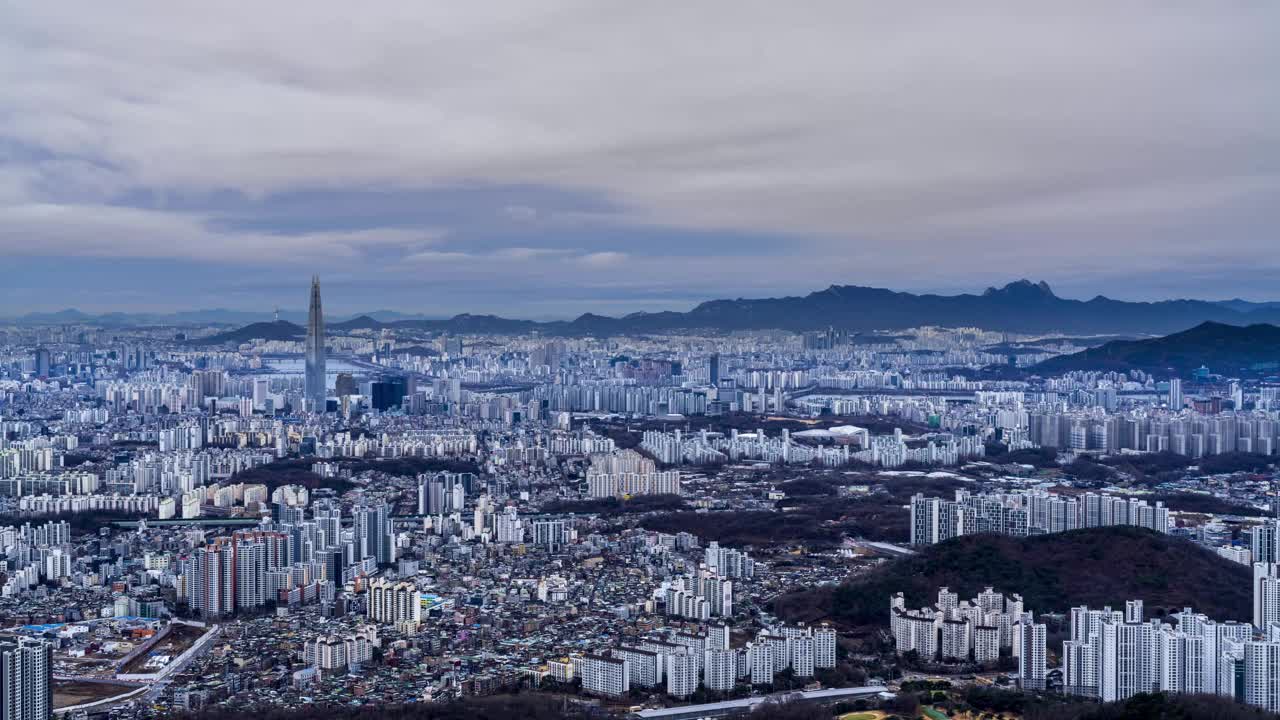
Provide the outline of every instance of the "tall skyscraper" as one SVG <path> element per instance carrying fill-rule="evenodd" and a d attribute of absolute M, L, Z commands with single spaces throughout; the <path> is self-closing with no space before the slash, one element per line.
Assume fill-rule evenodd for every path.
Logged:
<path fill-rule="evenodd" d="M 305 399 L 313 412 L 324 412 L 326 397 L 326 376 L 324 326 L 321 304 L 320 288 L 318 276 L 313 276 L 311 290 L 305 350 Z"/>
<path fill-rule="evenodd" d="M 35 366 L 35 375 L 40 378 L 46 378 L 50 375 L 51 359 L 51 355 L 48 349 L 42 348 L 38 348 L 35 352 L 34 364 Z"/>

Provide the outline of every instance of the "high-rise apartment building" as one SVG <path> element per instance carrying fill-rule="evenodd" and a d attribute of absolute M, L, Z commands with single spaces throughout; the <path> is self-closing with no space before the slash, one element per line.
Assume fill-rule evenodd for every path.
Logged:
<path fill-rule="evenodd" d="M 1188 609 L 1166 616 L 1177 626 L 1154 619 L 1142 622 L 1138 601 L 1130 601 L 1123 613 L 1106 608 L 1100 611 L 1081 607 L 1071 609 L 1071 639 L 1063 644 L 1063 678 L 1064 692 L 1097 698 L 1107 702 L 1122 701 L 1138 693 L 1157 692 L 1193 694 L 1218 694 L 1245 700 L 1245 675 L 1252 670 L 1257 688 L 1274 681 L 1276 666 L 1261 664 L 1248 665 L 1244 646 L 1253 636 L 1252 626 L 1244 623 L 1216 621 Z"/>
<path fill-rule="evenodd" d="M 736 682 L 737 664 L 737 653 L 731 649 L 707 649 L 704 654 L 703 669 L 704 667 L 703 682 L 707 689 L 716 692 L 725 692 L 733 690 Z"/>
<path fill-rule="evenodd" d="M 1280 520 L 1268 519 L 1249 529 L 1250 555 L 1253 562 L 1266 563 L 1280 563 L 1280 524 Z"/>
<path fill-rule="evenodd" d="M 371 620 L 391 624 L 411 623 L 415 625 L 421 621 L 421 597 L 415 586 L 408 582 L 396 583 L 381 577 L 370 583 L 368 594 L 367 615 Z"/>
<path fill-rule="evenodd" d="M 612 697 L 620 697 L 630 691 L 628 660 L 599 655 L 584 655 L 579 665 L 583 690 L 587 693 Z"/>
<path fill-rule="evenodd" d="M 771 644 L 762 641 L 748 646 L 748 660 L 750 681 L 752 685 L 772 684 L 774 675 L 774 659 Z"/>
<path fill-rule="evenodd" d="M 1272 623 L 1280 623 L 1280 564 L 1268 562 L 1254 562 L 1253 567 L 1253 625 L 1261 632 L 1266 632 Z"/>
<path fill-rule="evenodd" d="M 1025 613 L 1019 625 L 1018 634 L 1020 638 L 1019 667 L 1019 686 L 1025 690 L 1041 690 L 1045 689 L 1046 667 L 1046 644 L 1047 632 L 1046 625 L 1033 622 L 1032 613 Z"/>
<path fill-rule="evenodd" d="M 687 651 L 673 654 L 666 656 L 667 664 L 665 671 L 667 682 L 667 693 L 673 697 L 682 698 L 693 694 L 697 690 L 699 683 L 699 656 Z"/>
<path fill-rule="evenodd" d="M 374 558 L 379 565 L 392 564 L 395 560 L 395 549 L 393 523 L 391 516 L 391 507 L 385 503 L 358 506 L 353 510 L 356 534 L 356 541 L 362 558 Z"/>
<path fill-rule="evenodd" d="M 815 641 L 811 635 L 792 638 L 791 643 L 792 656 L 791 665 L 793 673 L 796 677 L 810 677 L 814 676 L 816 654 Z"/>
<path fill-rule="evenodd" d="M 625 659 L 628 663 L 629 683 L 632 687 L 647 688 L 655 688 L 663 678 L 664 662 L 665 656 L 654 651 L 642 648 L 622 646 L 611 650 L 611 656 L 616 659 Z"/>
<path fill-rule="evenodd" d="M 828 627 L 817 628 L 814 633 L 815 645 L 815 667 L 820 668 L 835 668 L 837 656 L 836 650 L 837 638 L 836 631 Z"/>
<path fill-rule="evenodd" d="M 912 497 L 910 508 L 910 542 L 914 545 L 934 544 L 956 537 L 978 533 L 987 533 L 1016 536 L 1064 532 L 1081 528 L 1118 525 L 1132 525 L 1163 533 L 1169 533 L 1169 509 L 1160 502 L 1151 505 L 1144 500 L 1088 492 L 1080 498 L 1064 497 L 1042 490 L 973 494 L 965 490 L 957 490 L 954 501 L 918 494 Z"/>
<path fill-rule="evenodd" d="M 1280 641 L 1270 641 L 1258 640 L 1244 643 L 1244 702 L 1274 713 L 1280 712 Z"/>
<path fill-rule="evenodd" d="M 52 687 L 52 646 L 40 640 L 20 638 L 13 642 L 0 642 L 0 720 L 47 720 L 53 716 Z"/>
<path fill-rule="evenodd" d="M 235 609 L 235 578 L 236 566 L 233 547 L 230 538 L 219 538 L 214 542 L 193 552 L 190 562 L 190 570 L 187 574 L 187 590 L 191 609 L 207 617 L 215 617 L 233 613 Z"/>

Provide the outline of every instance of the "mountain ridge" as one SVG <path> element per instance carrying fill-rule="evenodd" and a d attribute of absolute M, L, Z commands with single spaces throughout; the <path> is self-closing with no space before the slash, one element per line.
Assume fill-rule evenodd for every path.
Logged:
<path fill-rule="evenodd" d="M 651 333 L 688 329 L 723 331 L 762 330 L 814 331 L 830 327 L 850 331 L 894 330 L 930 325 L 1033 334 L 1058 332 L 1085 335 L 1108 334 L 1171 334 L 1208 321 L 1234 326 L 1262 323 L 1280 324 L 1280 304 L 1182 299 L 1145 302 L 1115 300 L 1099 295 L 1087 300 L 1059 298 L 1047 283 L 1022 279 L 975 294 L 965 293 L 954 295 L 919 294 L 855 285 L 835 285 L 801 296 L 707 300 L 687 311 L 637 312 L 615 318 L 586 312 L 571 320 L 541 322 L 466 312 L 446 319 L 373 313 L 356 314 L 328 324 L 335 330 L 414 328 L 429 331 L 484 334 L 541 333 L 570 336 Z M 75 309 L 60 312 L 29 315 L 26 322 L 122 324 L 132 316 L 118 313 L 92 317 Z M 213 311 L 193 311 L 170 316 L 196 318 Z M 154 321 L 162 316 L 146 316 Z"/>
<path fill-rule="evenodd" d="M 1214 371 L 1232 374 L 1248 374 L 1268 370 L 1274 373 L 1280 360 L 1280 327 L 1266 323 L 1256 323 L 1243 326 L 1207 321 L 1186 330 L 1156 338 L 1140 340 L 1117 340 L 1073 354 L 1052 358 L 1037 365 L 1035 371 L 1045 373 L 1059 373 L 1072 370 L 1100 370 L 1117 371 L 1140 370 L 1148 373 L 1184 376 L 1203 365 Z"/>

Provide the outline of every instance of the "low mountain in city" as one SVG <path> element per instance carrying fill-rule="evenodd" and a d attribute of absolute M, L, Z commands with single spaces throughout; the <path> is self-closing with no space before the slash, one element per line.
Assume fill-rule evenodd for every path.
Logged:
<path fill-rule="evenodd" d="M 895 560 L 835 587 L 821 588 L 780 596 L 774 603 L 775 612 L 786 620 L 811 622 L 827 619 L 848 627 L 887 626 L 890 596 L 904 591 L 909 608 L 933 605 L 938 587 L 947 587 L 968 599 L 990 586 L 1007 594 L 1022 594 L 1027 607 L 1039 613 L 1063 612 L 1074 606 L 1123 608 L 1127 599 L 1143 599 L 1149 616 L 1190 607 L 1217 620 L 1249 621 L 1251 614 L 1250 570 L 1186 540 L 1124 525 L 1021 538 L 991 535 L 966 536 L 921 549 L 916 555 Z"/>
<path fill-rule="evenodd" d="M 231 343 L 237 344 L 257 340 L 292 341 L 305 339 L 306 329 L 299 325 L 283 320 L 278 321 L 253 323 L 237 329 L 191 340 L 190 344 L 207 346 Z"/>
<path fill-rule="evenodd" d="M 1215 322 L 1205 322 L 1188 330 L 1153 339 L 1111 342 L 1073 354 L 1052 358 L 1035 367 L 1040 374 L 1057 374 L 1072 370 L 1112 370 L 1117 371 L 1140 370 L 1160 376 L 1185 376 L 1203 365 L 1214 372 L 1235 376 L 1274 374 L 1280 366 L 1280 327 L 1271 324 L 1233 325 Z"/>

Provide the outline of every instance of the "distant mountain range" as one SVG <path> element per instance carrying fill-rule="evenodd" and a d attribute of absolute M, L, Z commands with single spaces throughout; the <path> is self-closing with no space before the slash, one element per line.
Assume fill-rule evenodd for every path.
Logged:
<path fill-rule="evenodd" d="M 1021 280 L 977 294 L 950 295 L 916 294 L 858 286 L 835 286 L 803 296 L 760 299 L 715 300 L 702 303 L 687 312 L 635 313 L 617 318 L 586 313 L 571 321 L 539 322 L 465 313 L 445 320 L 383 311 L 363 314 L 327 324 L 338 331 L 400 327 L 455 333 L 500 334 L 538 331 L 551 335 L 575 336 L 659 332 L 683 329 L 722 331 L 772 329 L 803 331 L 831 328 L 853 331 L 893 330 L 928 325 L 1026 333 L 1111 334 L 1167 334 L 1208 322 L 1236 325 L 1280 322 L 1280 303 L 1253 303 L 1241 300 L 1220 301 L 1176 300 L 1131 303 L 1099 296 L 1086 301 L 1060 298 L 1044 283 Z M 90 316 L 73 309 L 57 313 L 28 315 L 16 320 L 23 323 L 170 324 L 261 322 L 260 314 L 218 310 L 147 316 L 116 314 Z M 304 322 L 304 313 L 281 313 L 281 320 Z"/>
<path fill-rule="evenodd" d="M 1129 341 L 1113 341 L 1078 353 L 1052 358 L 1034 367 L 1037 372 L 1055 374 L 1073 370 L 1105 370 L 1124 371 L 1136 369 L 1159 375 L 1185 376 L 1204 365 L 1213 372 L 1242 377 L 1263 374 L 1277 374 L 1280 358 L 1280 327 L 1270 324 L 1255 324 L 1242 327 L 1214 322 L 1206 322 L 1187 330 L 1158 338 Z"/>
<path fill-rule="evenodd" d="M 259 312 L 222 309 L 207 309 L 166 313 L 121 313 L 90 314 L 76 309 L 67 309 L 55 312 L 30 313 L 14 317 L 0 317 L 0 324 L 7 322 L 26 325 L 82 324 L 114 327 L 154 325 L 242 325 L 254 323 L 268 323 L 277 319 L 275 312 Z M 353 319 L 357 317 L 370 317 L 382 322 L 429 319 L 428 315 L 403 313 L 390 310 L 379 310 L 353 316 L 349 315 L 336 315 L 333 319 Z M 280 310 L 278 320 L 305 323 L 307 316 L 306 311 L 290 311 Z"/>

